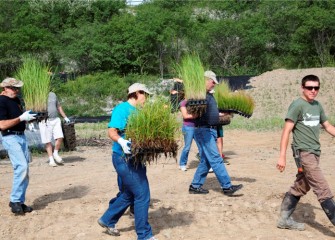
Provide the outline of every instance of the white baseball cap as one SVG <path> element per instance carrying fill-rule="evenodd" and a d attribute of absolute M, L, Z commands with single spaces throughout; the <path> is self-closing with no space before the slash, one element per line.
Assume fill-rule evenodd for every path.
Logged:
<path fill-rule="evenodd" d="M 23 86 L 23 82 L 14 78 L 6 78 L 1 82 L 0 87 L 17 87 L 19 88 Z"/>
<path fill-rule="evenodd" d="M 148 94 L 152 94 L 147 88 L 144 84 L 139 83 L 135 83 L 131 85 L 128 89 L 128 95 L 135 92 L 139 91 L 143 91 Z"/>
<path fill-rule="evenodd" d="M 205 77 L 206 77 L 213 80 L 217 85 L 218 83 L 218 82 L 216 78 L 216 74 L 212 71 L 205 71 L 204 76 Z"/>

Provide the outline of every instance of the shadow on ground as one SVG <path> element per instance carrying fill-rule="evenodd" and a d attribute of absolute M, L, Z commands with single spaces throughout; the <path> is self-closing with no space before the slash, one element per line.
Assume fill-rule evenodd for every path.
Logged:
<path fill-rule="evenodd" d="M 50 203 L 57 201 L 67 200 L 76 198 L 80 198 L 84 196 L 89 192 L 89 188 L 86 186 L 82 186 L 78 185 L 80 186 L 75 186 L 67 188 L 63 191 L 54 193 L 46 194 L 34 200 L 33 204 L 33 208 L 36 210 L 40 210 L 45 208 Z"/>
<path fill-rule="evenodd" d="M 298 203 L 296 211 L 293 214 L 293 218 L 298 222 L 304 223 L 314 229 L 320 232 L 326 236 L 332 237 L 334 238 L 335 237 L 335 233 L 332 231 L 326 226 L 320 223 L 315 220 L 315 216 L 314 209 L 320 209 L 323 211 L 320 207 L 316 207 L 308 203 Z M 304 217 L 304 216 L 308 216 L 309 217 Z"/>
<path fill-rule="evenodd" d="M 71 156 L 69 157 L 64 157 L 63 159 L 65 164 L 66 163 L 71 163 L 78 162 L 82 162 L 87 159 L 79 156 Z"/>

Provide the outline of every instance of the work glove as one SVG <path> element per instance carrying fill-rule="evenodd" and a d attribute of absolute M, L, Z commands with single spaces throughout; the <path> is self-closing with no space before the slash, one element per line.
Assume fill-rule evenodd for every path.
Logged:
<path fill-rule="evenodd" d="M 124 153 L 127 154 L 131 154 L 131 151 L 130 146 L 131 142 L 120 137 L 117 142 L 121 145 L 122 148 Z"/>
<path fill-rule="evenodd" d="M 64 118 L 65 123 L 70 123 L 70 119 L 67 117 Z"/>
<path fill-rule="evenodd" d="M 35 118 L 36 114 L 35 113 L 33 114 L 32 115 L 31 110 L 28 111 L 24 112 L 23 114 L 19 116 L 20 121 L 23 122 L 21 121 L 26 121 L 28 122 L 37 118 Z"/>

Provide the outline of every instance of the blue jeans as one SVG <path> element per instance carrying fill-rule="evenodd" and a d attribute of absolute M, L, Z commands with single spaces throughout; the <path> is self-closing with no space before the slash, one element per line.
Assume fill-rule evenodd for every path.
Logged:
<path fill-rule="evenodd" d="M 13 180 L 12 191 L 10 197 L 10 202 L 16 202 L 25 203 L 25 198 L 26 192 L 29 182 L 29 158 L 30 160 L 27 141 L 25 135 L 8 135 L 2 137 L 2 142 L 4 147 L 7 151 L 13 168 Z"/>
<path fill-rule="evenodd" d="M 112 161 L 118 175 L 118 177 L 122 182 L 122 191 L 118 193 L 116 197 L 110 200 L 109 207 L 100 219 L 107 227 L 114 227 L 126 210 L 131 204 L 134 204 L 135 225 L 135 229 L 139 240 L 146 240 L 153 236 L 151 227 L 148 221 L 148 215 L 150 200 L 150 192 L 148 180 L 146 174 L 146 167 L 142 165 L 134 165 L 132 159 L 126 160 L 125 157 L 114 152 L 112 156 Z"/>
<path fill-rule="evenodd" d="M 217 129 L 203 128 L 195 128 L 195 140 L 199 148 L 200 158 L 200 162 L 194 176 L 192 183 L 193 187 L 197 188 L 203 185 L 206 179 L 209 169 L 212 168 L 222 188 L 227 188 L 231 187 L 231 180 L 226 169 L 222 158 L 219 152 L 216 144 L 217 134 Z"/>
<path fill-rule="evenodd" d="M 182 132 L 184 136 L 184 147 L 181 154 L 179 164 L 181 166 L 185 166 L 187 165 L 188 157 L 191 147 L 194 136 L 194 132 L 195 128 L 193 127 L 187 126 L 183 126 L 182 128 Z"/>

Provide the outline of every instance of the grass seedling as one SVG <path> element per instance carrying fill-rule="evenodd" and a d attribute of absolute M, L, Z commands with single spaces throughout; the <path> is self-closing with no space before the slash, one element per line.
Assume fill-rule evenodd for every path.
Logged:
<path fill-rule="evenodd" d="M 31 56 L 23 57 L 23 64 L 19 69 L 17 73 L 17 78 L 23 81 L 24 85 L 22 89 L 23 96 L 25 104 L 25 108 L 28 110 L 32 109 L 36 112 L 45 112 L 47 109 L 47 103 L 48 95 L 50 91 L 50 75 L 48 74 L 49 70 L 48 66 L 42 63 L 35 58 Z"/>
<path fill-rule="evenodd" d="M 161 97 L 159 98 L 151 99 L 145 103 L 143 107 L 139 108 L 133 113 L 131 115 L 128 120 L 126 132 L 126 137 L 131 139 L 131 144 L 132 154 L 135 158 L 135 162 L 144 164 L 146 161 L 150 163 L 152 161 L 158 158 L 162 153 L 167 157 L 168 155 L 176 158 L 178 147 L 175 138 L 180 125 L 175 115 L 171 113 L 171 105 L 169 101 Z"/>

